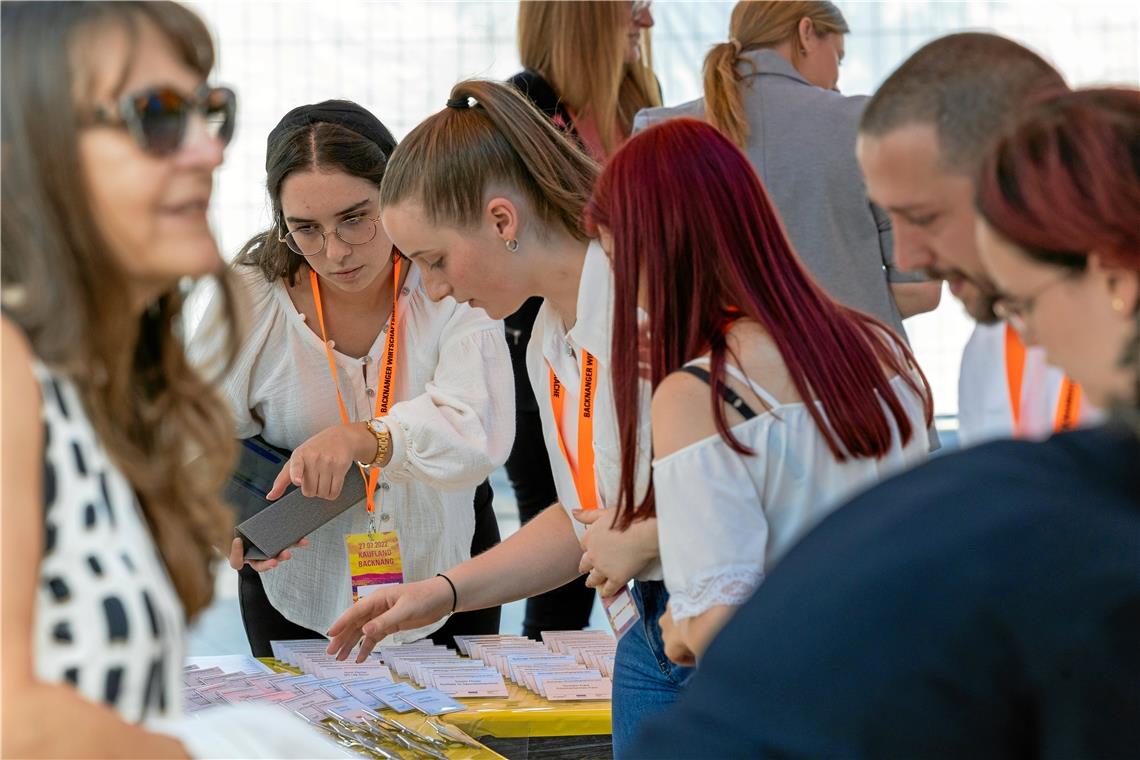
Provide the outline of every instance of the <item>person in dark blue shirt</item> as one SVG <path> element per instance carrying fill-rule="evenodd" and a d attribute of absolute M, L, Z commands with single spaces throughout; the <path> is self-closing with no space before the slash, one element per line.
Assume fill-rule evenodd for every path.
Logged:
<path fill-rule="evenodd" d="M 1058 435 L 1043 444 L 1003 441 L 949 455 L 874 488 L 836 512 L 793 549 L 714 642 L 678 705 L 645 726 L 635 757 L 712 757 L 847 758 L 1123 757 L 1140 755 L 1140 439 L 1125 428 L 1106 427 Z"/>

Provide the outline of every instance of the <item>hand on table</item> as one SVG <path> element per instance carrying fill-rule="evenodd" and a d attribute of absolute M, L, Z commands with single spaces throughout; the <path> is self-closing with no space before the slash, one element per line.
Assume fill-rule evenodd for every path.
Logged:
<path fill-rule="evenodd" d="M 389 634 L 430 624 L 448 614 L 454 602 L 451 587 L 441 576 L 406 584 L 384 585 L 358 601 L 337 619 L 326 633 L 331 640 L 326 652 L 343 661 L 360 642 L 356 662 L 363 662 L 378 642 Z"/>

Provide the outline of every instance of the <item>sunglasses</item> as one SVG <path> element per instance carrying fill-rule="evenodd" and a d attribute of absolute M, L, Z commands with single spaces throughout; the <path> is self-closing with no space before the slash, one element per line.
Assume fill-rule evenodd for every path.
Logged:
<path fill-rule="evenodd" d="M 189 97 L 170 87 L 157 87 L 123 96 L 115 106 L 97 106 L 88 123 L 102 126 L 125 127 L 137 144 L 145 151 L 157 156 L 167 156 L 176 152 L 182 145 L 186 137 L 191 115 L 197 113 L 204 117 L 209 135 L 227 145 L 233 135 L 236 113 L 236 96 L 232 89 L 224 87 L 209 87 L 204 84 Z"/>

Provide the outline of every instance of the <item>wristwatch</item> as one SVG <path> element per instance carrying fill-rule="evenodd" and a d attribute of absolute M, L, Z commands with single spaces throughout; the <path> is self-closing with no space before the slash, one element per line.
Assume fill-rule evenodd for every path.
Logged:
<path fill-rule="evenodd" d="M 377 446 L 375 455 L 371 462 L 359 462 L 363 467 L 379 467 L 388 457 L 391 444 L 391 436 L 386 426 L 381 420 L 375 419 L 370 419 L 365 421 L 366 426 L 376 439 Z"/>

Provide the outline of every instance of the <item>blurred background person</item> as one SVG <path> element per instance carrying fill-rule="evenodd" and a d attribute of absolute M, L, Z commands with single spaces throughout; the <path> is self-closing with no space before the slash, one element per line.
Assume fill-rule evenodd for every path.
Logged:
<path fill-rule="evenodd" d="M 679 115 L 705 119 L 746 152 L 777 208 L 795 252 L 826 292 L 843 304 L 876 317 L 905 339 L 902 318 L 933 310 L 939 303 L 941 286 L 920 273 L 900 271 L 895 263 L 888 215 L 869 201 L 854 151 L 859 120 L 868 96 L 843 96 L 837 89 L 849 26 L 840 10 L 831 1 L 788 2 L 741 0 L 732 11 L 728 41 L 715 45 L 704 61 L 704 98 L 675 107 L 649 110 L 638 115 L 637 129 Z"/>

